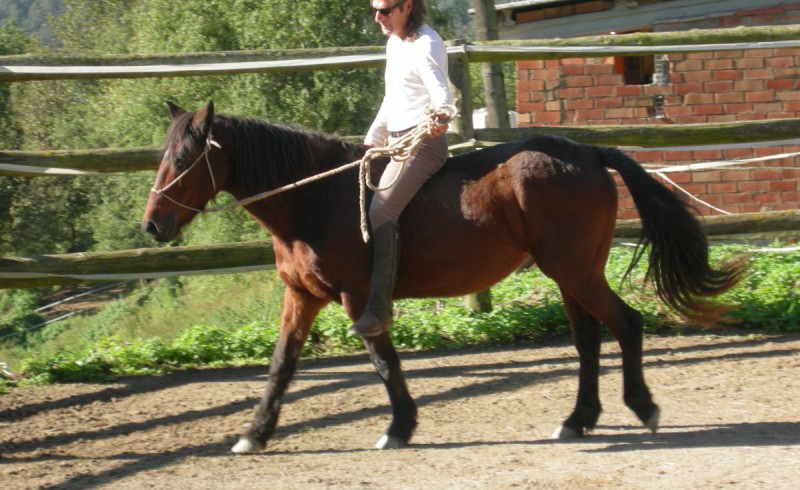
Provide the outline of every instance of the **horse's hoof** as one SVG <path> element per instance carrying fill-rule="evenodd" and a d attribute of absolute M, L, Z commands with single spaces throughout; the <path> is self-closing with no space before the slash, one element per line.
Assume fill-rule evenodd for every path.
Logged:
<path fill-rule="evenodd" d="M 552 439 L 565 440 L 572 440 L 581 438 L 582 434 L 564 425 L 562 425 L 555 430 L 552 435 Z"/>
<path fill-rule="evenodd" d="M 648 419 L 644 424 L 648 428 L 650 429 L 652 433 L 656 433 L 658 429 L 659 425 L 660 414 L 660 410 L 657 406 L 654 411 Z"/>
<path fill-rule="evenodd" d="M 381 449 L 397 449 L 406 447 L 408 444 L 408 442 L 398 437 L 392 436 L 385 434 L 379 440 L 376 444 L 374 448 Z"/>
<path fill-rule="evenodd" d="M 234 453 L 239 454 L 250 454 L 259 452 L 264 450 L 266 446 L 264 444 L 256 442 L 244 437 L 241 437 L 237 444 L 230 450 Z"/>

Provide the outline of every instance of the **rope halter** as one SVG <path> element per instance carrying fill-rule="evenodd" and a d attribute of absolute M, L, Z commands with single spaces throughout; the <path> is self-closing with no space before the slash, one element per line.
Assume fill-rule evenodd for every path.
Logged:
<path fill-rule="evenodd" d="M 178 182 L 185 176 L 204 158 L 209 172 L 214 193 L 216 193 L 217 188 L 213 171 L 209 157 L 209 153 L 213 147 L 220 149 L 221 145 L 212 139 L 210 133 L 206 140 L 203 152 L 198 156 L 196 160 L 168 184 L 160 189 L 151 188 L 151 192 L 156 194 L 183 208 L 200 213 L 203 211 L 184 204 L 166 195 L 165 192 Z"/>

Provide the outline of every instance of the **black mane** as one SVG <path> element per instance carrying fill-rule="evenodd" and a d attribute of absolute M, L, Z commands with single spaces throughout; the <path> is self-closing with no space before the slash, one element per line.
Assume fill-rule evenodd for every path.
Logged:
<path fill-rule="evenodd" d="M 354 160 L 358 158 L 358 145 L 347 142 L 337 136 L 293 126 L 276 125 L 263 120 L 229 115 L 217 115 L 214 122 L 235 141 L 232 154 L 234 166 L 230 178 L 252 192 L 263 191 L 292 183 Z"/>

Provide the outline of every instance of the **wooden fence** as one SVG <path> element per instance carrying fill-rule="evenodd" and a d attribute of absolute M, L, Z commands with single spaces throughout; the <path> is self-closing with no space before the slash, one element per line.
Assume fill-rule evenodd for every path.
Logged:
<path fill-rule="evenodd" d="M 451 42 L 448 47 L 452 88 L 459 105 L 460 117 L 453 125 L 456 147 L 480 146 L 481 141 L 504 142 L 532 133 L 561 135 L 585 143 L 618 146 L 653 147 L 776 141 L 796 138 L 800 131 L 800 118 L 751 122 L 678 126 L 654 125 L 573 127 L 536 127 L 509 129 L 473 129 L 468 64 L 479 62 L 607 56 L 627 56 L 773 47 L 800 47 L 800 25 L 703 30 L 675 33 L 650 33 L 517 42 L 499 41 L 477 43 Z M 194 76 L 245 73 L 288 72 L 380 67 L 384 63 L 383 46 L 301 50 L 203 53 L 150 56 L 85 56 L 62 57 L 25 55 L 0 57 L 0 82 L 26 82 L 42 80 Z M 270 241 L 212 246 L 147 249 L 106 253 L 91 253 L 0 259 L 0 288 L 18 288 L 187 274 L 236 272 L 268 267 L 275 261 Z M 0 175 L 31 176 L 66 175 L 154 170 L 157 164 L 158 148 L 128 148 L 93 150 L 33 152 L 0 151 Z M 798 230 L 800 212 L 790 211 L 749 216 L 705 218 L 709 233 L 741 233 L 742 228 L 761 231 Z M 637 226 L 632 222 L 618 225 L 618 236 L 628 233 Z"/>

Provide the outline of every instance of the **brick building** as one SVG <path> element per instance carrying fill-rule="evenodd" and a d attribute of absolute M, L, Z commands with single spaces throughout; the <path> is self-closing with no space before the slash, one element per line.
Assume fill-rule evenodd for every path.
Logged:
<path fill-rule="evenodd" d="M 688 53 L 634 57 L 578 58 L 559 60 L 517 62 L 517 126 L 665 124 L 711 123 L 800 117 L 800 48 L 785 48 Z M 577 0 L 525 0 L 495 5 L 500 19 L 500 39 L 520 39 L 618 34 L 634 32 L 662 32 L 747 26 L 800 24 L 800 2 L 783 2 L 772 0 Z M 788 157 L 735 167 L 669 174 L 670 179 L 698 198 L 728 212 L 734 213 L 796 209 L 800 206 L 800 161 L 799 157 Z M 780 146 L 690 149 L 631 152 L 640 163 L 675 164 L 754 158 L 800 151 L 800 142 Z M 619 218 L 637 217 L 627 190 L 621 185 Z M 706 207 L 699 206 L 701 214 L 720 214 Z"/>

